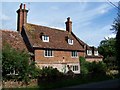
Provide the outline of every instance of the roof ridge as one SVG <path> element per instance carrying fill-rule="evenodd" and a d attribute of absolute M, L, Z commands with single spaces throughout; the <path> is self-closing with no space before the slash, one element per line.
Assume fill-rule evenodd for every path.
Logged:
<path fill-rule="evenodd" d="M 11 32 L 18 32 L 16 31 L 8 30 L 4 30 L 0 29 L 0 31 Z"/>
<path fill-rule="evenodd" d="M 63 29 L 64 30 L 60 29 L 54 28 L 46 26 L 40 25 L 29 23 L 26 24 L 37 26 L 40 27 L 50 28 L 48 29 L 56 30 L 64 32 L 67 32 Z"/>

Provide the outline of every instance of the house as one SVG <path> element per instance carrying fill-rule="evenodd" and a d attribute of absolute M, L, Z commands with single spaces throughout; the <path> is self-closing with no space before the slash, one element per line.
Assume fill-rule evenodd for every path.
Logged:
<path fill-rule="evenodd" d="M 73 33 L 72 26 L 72 22 L 70 19 L 70 17 L 68 17 L 66 23 L 65 21 L 66 26 L 66 30 L 61 30 L 44 26 L 27 23 L 27 16 L 28 10 L 26 10 L 26 6 L 22 4 L 21 4 L 19 9 L 17 11 L 18 16 L 17 25 L 17 32 L 9 31 L 2 31 L 3 43 L 5 43 L 6 42 L 11 44 L 14 48 L 19 49 L 25 49 L 30 54 L 32 58 L 37 64 L 36 64 L 39 68 L 51 66 L 51 67 L 56 68 L 60 71 L 66 73 L 70 68 L 74 73 L 79 74 L 80 72 L 80 65 L 79 58 L 80 56 L 85 57 L 87 61 L 102 60 L 102 58 L 98 53 L 97 49 L 92 47 L 90 47 L 82 41 Z M 92 51 L 92 55 L 91 53 Z"/>
<path fill-rule="evenodd" d="M 98 49 L 93 46 L 92 47 L 90 46 L 86 46 L 86 56 L 85 57 L 86 61 L 91 62 L 95 61 L 96 62 L 102 61 L 103 57 L 103 56 L 98 53 Z"/>

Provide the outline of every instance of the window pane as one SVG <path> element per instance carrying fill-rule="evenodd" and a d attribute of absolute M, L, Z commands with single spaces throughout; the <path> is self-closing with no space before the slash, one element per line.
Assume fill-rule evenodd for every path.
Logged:
<path fill-rule="evenodd" d="M 72 57 L 77 57 L 78 56 L 77 51 L 72 51 Z"/>
<path fill-rule="evenodd" d="M 45 56 L 52 56 L 52 50 L 45 50 Z"/>

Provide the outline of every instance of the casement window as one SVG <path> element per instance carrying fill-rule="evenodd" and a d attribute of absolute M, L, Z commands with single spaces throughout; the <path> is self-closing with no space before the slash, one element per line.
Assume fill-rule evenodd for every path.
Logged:
<path fill-rule="evenodd" d="M 44 51 L 44 56 L 47 57 L 53 57 L 53 51 L 49 49 L 48 49 Z"/>
<path fill-rule="evenodd" d="M 98 51 L 94 51 L 94 55 L 97 56 L 98 56 Z"/>
<path fill-rule="evenodd" d="M 49 42 L 49 36 L 45 35 L 42 36 L 42 41 L 45 42 Z"/>
<path fill-rule="evenodd" d="M 87 50 L 87 55 L 92 55 L 92 50 Z"/>
<path fill-rule="evenodd" d="M 76 57 L 78 57 L 78 53 L 79 52 L 75 51 L 70 52 L 72 53 L 72 57 L 78 58 Z"/>
<path fill-rule="evenodd" d="M 73 45 L 73 40 L 72 39 L 68 39 L 68 43 L 69 45 Z"/>
<path fill-rule="evenodd" d="M 78 65 L 74 65 L 73 67 L 72 65 L 72 70 L 74 71 L 78 71 Z"/>
<path fill-rule="evenodd" d="M 11 70 L 10 73 L 9 71 L 7 75 L 18 75 L 18 72 L 15 70 Z"/>

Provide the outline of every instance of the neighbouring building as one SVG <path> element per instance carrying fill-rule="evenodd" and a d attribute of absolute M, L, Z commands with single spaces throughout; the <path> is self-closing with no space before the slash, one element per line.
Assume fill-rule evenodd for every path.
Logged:
<path fill-rule="evenodd" d="M 99 55 L 97 48 L 88 46 L 87 44 L 82 41 L 73 33 L 72 26 L 72 22 L 70 19 L 70 17 L 68 17 L 66 23 L 65 21 L 66 26 L 66 30 L 61 30 L 44 26 L 27 23 L 27 17 L 28 9 L 27 11 L 25 5 L 21 4 L 19 9 L 17 11 L 18 17 L 17 28 L 17 32 L 14 31 L 0 30 L 1 33 L 2 31 L 2 44 L 8 43 L 16 49 L 23 50 L 23 49 L 27 51 L 31 56 L 33 60 L 37 63 L 36 65 L 41 68 L 43 67 L 50 66 L 56 68 L 60 71 L 66 73 L 70 68 L 74 73 L 79 74 L 80 72 L 80 63 L 79 58 L 80 56 L 85 57 L 87 61 L 101 61 L 103 56 Z"/>

